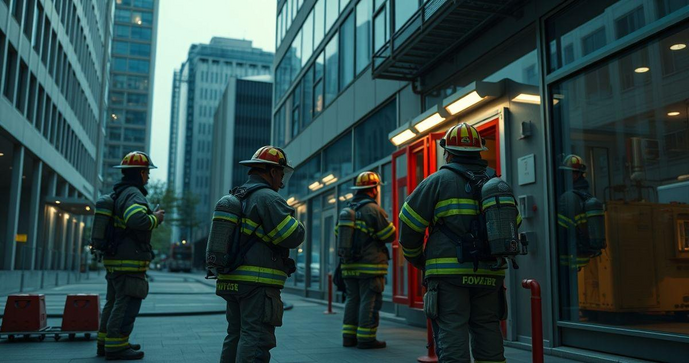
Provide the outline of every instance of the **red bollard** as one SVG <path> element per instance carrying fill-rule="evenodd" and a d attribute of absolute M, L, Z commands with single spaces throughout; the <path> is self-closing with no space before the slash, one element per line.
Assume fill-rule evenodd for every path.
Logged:
<path fill-rule="evenodd" d="M 417 358 L 417 361 L 421 363 L 438 363 L 438 357 L 436 356 L 434 344 L 433 333 L 431 326 L 431 321 L 427 319 L 427 349 L 428 347 L 427 355 L 423 356 Z"/>
<path fill-rule="evenodd" d="M 532 361 L 535 363 L 544 363 L 544 361 L 542 318 L 541 295 L 540 283 L 532 279 L 524 279 L 522 282 L 522 286 L 526 289 L 531 289 L 531 303 L 532 337 Z"/>
<path fill-rule="evenodd" d="M 73 294 L 68 296 L 65 304 L 61 329 L 63 331 L 98 331 L 100 318 L 100 308 L 99 295 L 95 294 Z"/>
<path fill-rule="evenodd" d="M 332 279 L 332 273 L 328 273 L 328 307 L 324 314 L 335 314 L 335 313 L 332 309 L 332 301 L 333 297 L 332 288 L 333 284 Z"/>
<path fill-rule="evenodd" d="M 47 327 L 47 319 L 45 299 L 45 295 L 41 294 L 14 294 L 8 296 L 4 312 L 4 316 L 0 330 L 3 332 L 26 332 L 39 331 Z"/>

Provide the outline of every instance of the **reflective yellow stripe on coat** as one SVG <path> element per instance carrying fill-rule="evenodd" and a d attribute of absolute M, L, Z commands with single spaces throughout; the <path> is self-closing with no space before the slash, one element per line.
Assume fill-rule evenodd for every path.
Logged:
<path fill-rule="evenodd" d="M 113 272 L 117 271 L 122 272 L 143 272 L 147 271 L 150 261 L 135 260 L 103 260 L 104 266 L 108 272 Z"/>
<path fill-rule="evenodd" d="M 281 288 L 284 287 L 285 280 L 287 279 L 287 274 L 283 271 L 275 269 L 263 267 L 243 265 L 238 267 L 236 270 L 228 274 L 219 274 L 218 281 L 225 281 L 257 283 L 277 286 Z"/>

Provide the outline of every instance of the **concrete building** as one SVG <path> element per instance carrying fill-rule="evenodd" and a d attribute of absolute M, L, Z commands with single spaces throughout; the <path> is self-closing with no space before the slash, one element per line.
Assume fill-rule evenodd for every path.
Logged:
<path fill-rule="evenodd" d="M 121 178 L 121 171 L 111 167 L 120 163 L 124 155 L 135 150 L 150 152 L 152 110 L 159 6 L 159 0 L 116 0 L 112 49 L 112 60 L 110 71 L 109 103 L 103 163 L 104 182 L 101 192 L 110 192 L 112 188 Z"/>
<path fill-rule="evenodd" d="M 76 1 L 6 0 L 0 2 L 0 169 L 0 249 L 2 256 L 0 260 L 0 291 L 11 291 L 60 283 L 65 276 L 65 271 L 77 271 L 84 265 L 86 256 L 85 227 L 93 210 L 100 178 L 98 167 L 101 161 L 105 96 L 108 82 L 108 63 L 114 3 L 110 1 L 84 2 Z"/>
<path fill-rule="evenodd" d="M 213 37 L 209 44 L 195 44 L 190 47 L 187 59 L 176 73 L 173 85 L 172 104 L 174 108 L 171 113 L 170 150 L 168 178 L 170 185 L 177 194 L 192 193 L 199 199 L 196 215 L 201 225 L 194 228 L 173 228 L 173 241 L 205 239 L 208 233 L 210 218 L 211 155 L 213 132 L 213 116 L 231 77 L 244 77 L 270 74 L 274 54 L 252 47 L 252 41 Z"/>
<path fill-rule="evenodd" d="M 443 165 L 442 150 L 437 144 L 449 127 L 463 121 L 476 126 L 486 138 L 489 151 L 482 155 L 515 190 L 524 222 L 521 228 L 531 239 L 529 255 L 517 258 L 522 268 L 507 271 L 506 285 L 510 315 L 506 322 L 506 344 L 527 349 L 531 343 L 529 292 L 520 286 L 523 278 L 536 278 L 543 289 L 544 344 L 552 354 L 582 358 L 594 351 L 656 361 L 682 362 L 689 352 L 689 290 L 688 247 L 689 99 L 689 4 L 685 1 L 533 1 L 280 0 L 278 6 L 272 143 L 284 147 L 296 170 L 285 194 L 308 229 L 306 243 L 292 254 L 298 267 L 285 288 L 315 298 L 325 298 L 327 275 L 337 264 L 333 231 L 338 211 L 350 197 L 353 177 L 364 170 L 374 170 L 382 175 L 381 205 L 398 224 L 398 212 L 408 194 L 428 175 Z M 573 184 L 559 167 L 565 155 L 578 154 L 586 161 L 591 194 L 606 204 L 606 249 L 580 270 L 568 263 L 578 257 L 576 248 L 562 242 L 563 228 L 558 222 L 558 200 Z M 422 273 L 407 264 L 396 241 L 390 248 L 392 259 L 384 296 L 384 309 L 414 324 L 424 325 Z"/>

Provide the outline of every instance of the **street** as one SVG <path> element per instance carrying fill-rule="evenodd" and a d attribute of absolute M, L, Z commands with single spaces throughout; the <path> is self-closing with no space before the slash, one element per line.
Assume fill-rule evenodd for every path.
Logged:
<path fill-rule="evenodd" d="M 200 274 L 149 272 L 151 279 L 149 296 L 144 302 L 131 337 L 132 342 L 141 344 L 145 353 L 144 362 L 217 362 L 225 333 L 224 301 L 216 295 L 210 281 L 205 281 Z M 324 306 L 295 295 L 282 293 L 283 300 L 294 305 L 293 309 L 285 311 L 283 326 L 277 329 L 278 346 L 272 350 L 272 361 L 280 363 L 304 362 L 415 362 L 418 356 L 424 355 L 426 332 L 422 329 L 382 319 L 378 337 L 387 341 L 388 348 L 380 350 L 362 350 L 341 347 L 341 328 L 342 310 L 336 309 L 335 315 L 323 315 Z M 49 336 L 42 343 L 33 338 L 29 341 L 19 339 L 11 343 L 4 339 L 0 341 L 0 362 L 100 362 L 104 359 L 95 355 L 95 340 L 85 341 L 82 335 L 72 342 L 64 338 L 57 342 Z M 45 294 L 49 317 L 47 325 L 60 326 L 62 308 L 67 294 L 78 293 L 99 293 L 102 305 L 105 297 L 105 283 L 100 276 L 78 283 L 40 291 Z M 530 352 L 509 348 L 505 348 L 508 362 L 531 362 Z M 553 357 L 546 357 L 547 362 L 562 363 L 571 361 Z M 7 297 L 2 296 L 2 311 Z"/>

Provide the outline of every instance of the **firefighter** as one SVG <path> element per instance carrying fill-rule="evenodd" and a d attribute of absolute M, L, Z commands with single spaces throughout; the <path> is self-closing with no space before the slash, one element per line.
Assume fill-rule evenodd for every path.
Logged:
<path fill-rule="evenodd" d="M 164 220 L 165 214 L 163 210 L 153 211 L 146 198 L 147 192 L 145 187 L 149 179 L 149 170 L 157 168 L 146 153 L 139 151 L 133 151 L 126 155 L 118 166 L 113 167 L 122 170 L 122 180 L 114 186 L 114 201 L 113 222 L 114 226 L 111 236 L 115 250 L 105 255 L 103 260 L 106 271 L 107 288 L 106 303 L 103 308 L 97 341 L 97 355 L 105 356 L 107 360 L 133 360 L 143 358 L 144 352 L 140 350 L 140 345 L 129 343 L 129 337 L 143 300 L 148 294 L 148 284 L 146 274 L 149 264 L 153 257 L 150 241 L 152 230 L 158 227 Z"/>
<path fill-rule="evenodd" d="M 356 194 L 347 208 L 352 208 L 355 216 L 354 229 L 352 236 L 354 246 L 358 246 L 352 257 L 344 258 L 341 263 L 342 274 L 346 287 L 346 298 L 343 325 L 343 347 L 356 347 L 360 349 L 378 349 L 386 347 L 386 342 L 377 340 L 376 335 L 379 322 L 379 312 L 382 306 L 382 298 L 388 266 L 389 254 L 385 243 L 391 243 L 395 238 L 396 230 L 383 209 L 378 205 L 377 200 L 381 183 L 380 178 L 376 173 L 367 171 L 360 174 L 356 179 L 355 184 L 351 189 L 356 190 Z M 340 220 L 336 229 L 336 234 L 343 226 Z"/>
<path fill-rule="evenodd" d="M 585 177 L 586 165 L 580 156 L 572 154 L 565 157 L 559 169 L 565 174 L 563 180 L 569 188 L 560 198 L 558 204 L 558 235 L 560 258 L 560 284 L 561 295 L 564 305 L 563 318 L 569 320 L 574 319 L 578 320 L 579 313 L 578 294 L 578 271 L 590 263 L 591 254 L 583 250 L 582 240 L 585 234 L 586 214 L 582 200 L 585 196 L 589 195 L 589 183 Z"/>
<path fill-rule="evenodd" d="M 480 154 L 486 149 L 484 140 L 473 126 L 462 123 L 449 129 L 441 141 L 446 165 L 420 183 L 407 199 L 400 212 L 400 232 L 399 241 L 405 258 L 417 268 L 425 271 L 425 281 L 427 292 L 424 298 L 424 309 L 432 324 L 439 362 L 471 362 L 469 343 L 471 334 L 471 351 L 476 362 L 505 362 L 502 334 L 500 330 L 500 320 L 506 317 L 506 303 L 503 285 L 505 270 L 492 268 L 496 259 L 480 254 L 467 243 L 461 243 L 468 236 L 475 242 L 474 236 L 469 234 L 480 212 L 479 203 L 468 180 L 464 175 L 472 175 L 489 177 L 494 174 Z M 428 237 L 424 251 L 424 236 L 428 228 Z M 484 256 L 474 260 L 471 256 Z"/>
<path fill-rule="evenodd" d="M 305 228 L 294 216 L 295 212 L 277 192 L 286 184 L 293 171 L 287 160 L 285 153 L 281 149 L 271 146 L 266 146 L 259 149 L 250 160 L 241 161 L 240 164 L 249 167 L 249 178 L 242 188 L 252 189 L 259 185 L 263 187 L 254 191 L 243 200 L 243 216 L 241 223 L 240 246 L 248 246 L 243 261 L 237 269 L 226 274 L 219 274 L 215 292 L 227 301 L 226 317 L 228 324 L 227 333 L 222 350 L 220 362 L 268 362 L 270 358 L 269 350 L 276 346 L 275 327 L 282 326 L 283 306 L 280 294 L 288 275 L 295 271 L 294 261 L 289 258 L 289 249 L 297 248 L 304 240 Z"/>

